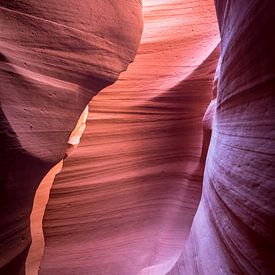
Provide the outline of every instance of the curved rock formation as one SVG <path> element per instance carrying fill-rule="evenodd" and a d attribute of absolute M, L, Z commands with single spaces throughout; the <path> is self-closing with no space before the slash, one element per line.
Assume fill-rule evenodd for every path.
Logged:
<path fill-rule="evenodd" d="M 274 94 L 275 80 L 275 37 L 274 33 L 275 21 L 275 1 L 243 1 L 225 0 L 216 2 L 221 35 L 221 53 L 220 68 L 218 76 L 218 89 L 216 113 L 214 117 L 212 137 L 205 170 L 202 198 L 192 226 L 192 230 L 185 247 L 185 251 L 173 270 L 170 274 L 275 274 L 275 190 L 274 185 L 275 171 L 274 167 L 275 159 L 275 98 Z"/>
<path fill-rule="evenodd" d="M 178 258 L 182 250 L 182 245 L 187 237 L 200 198 L 203 166 L 200 161 L 202 138 L 202 117 L 210 101 L 213 78 L 219 53 L 217 46 L 219 42 L 218 28 L 213 2 L 207 0 L 189 3 L 188 1 L 153 1 L 143 1 L 144 29 L 139 50 L 135 60 L 125 73 L 121 74 L 119 81 L 96 96 L 90 104 L 90 110 L 85 131 L 78 148 L 65 160 L 63 169 L 54 182 L 44 220 L 45 250 L 40 269 L 40 274 L 163 274 L 169 270 Z"/>
<path fill-rule="evenodd" d="M 103 1 L 99 0 L 87 1 L 62 0 L 58 1 L 51 0 L 45 1 L 23 0 L 25 1 L 0 1 L 0 8 L 0 85 L 1 90 L 0 129 L 0 183 L 0 207 L 1 211 L 0 228 L 0 265 L 2 274 L 19 274 L 24 273 L 24 263 L 30 243 L 29 220 L 35 192 L 42 179 L 50 169 L 64 157 L 67 141 L 81 113 L 90 100 L 98 91 L 114 82 L 118 77 L 120 72 L 125 70 L 134 57 L 139 43 L 142 26 L 141 4 L 138 0 L 122 1 Z"/>
<path fill-rule="evenodd" d="M 128 275 L 275 274 L 275 168 L 275 98 L 274 94 L 275 80 L 275 2 L 271 0 L 215 0 L 216 12 L 211 0 L 188 1 L 182 0 L 143 0 L 144 30 L 138 53 L 134 62 L 115 84 L 105 89 L 90 102 L 86 128 L 82 136 L 80 145 L 73 151 L 83 130 L 83 120 L 78 118 L 92 96 L 115 80 L 133 59 L 139 42 L 141 26 L 141 3 L 137 0 L 50 1 L 23 0 L 0 2 L 0 25 L 1 29 L 0 54 L 1 107 L 0 112 L 0 178 L 1 182 L 0 199 L 0 274 L 24 274 L 24 264 L 30 243 L 29 220 L 35 190 L 50 168 L 67 156 L 62 170 L 55 179 L 44 217 L 45 248 L 39 275 L 76 274 Z M 32 219 L 33 224 L 41 228 L 41 218 L 48 194 L 55 172 L 51 170 L 37 194 Z M 28 257 L 28 275 L 36 275 L 42 251 L 41 243 L 35 242 L 39 247 L 39 254 L 34 245 Z M 41 231 L 37 240 L 41 241 Z"/>
<path fill-rule="evenodd" d="M 34 275 L 38 273 L 39 268 L 44 249 L 44 235 L 42 226 L 42 222 L 47 202 L 48 202 L 50 190 L 52 186 L 56 174 L 60 172 L 63 166 L 63 160 L 62 160 L 52 168 L 43 179 L 40 184 L 36 191 L 34 200 L 33 207 L 30 219 L 31 221 L 30 228 L 31 226 L 31 235 L 32 241 L 27 258 L 25 266 L 26 270 L 26 274 Z M 70 135 L 67 143 L 67 147 L 65 155 L 65 158 L 69 156 L 74 150 L 78 146 L 81 137 L 86 127 L 86 121 L 88 113 L 88 105 L 81 115 L 76 126 Z"/>

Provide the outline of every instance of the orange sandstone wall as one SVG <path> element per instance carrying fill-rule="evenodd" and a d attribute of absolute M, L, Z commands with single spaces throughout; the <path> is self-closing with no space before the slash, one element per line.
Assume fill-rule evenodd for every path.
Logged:
<path fill-rule="evenodd" d="M 207 0 L 192 1 L 177 0 L 143 0 L 144 31 L 135 61 L 115 84 L 105 89 L 90 102 L 86 128 L 79 147 L 65 160 L 63 170 L 55 179 L 43 222 L 45 237 L 45 251 L 40 267 L 40 274 L 137 274 L 141 275 L 184 274 L 273 274 L 275 253 L 274 126 L 275 55 L 274 50 L 275 5 L 272 0 L 215 0 L 217 17 L 213 1 Z M 37 1 L 0 1 L 0 97 L 1 101 L 0 118 L 0 211 L 0 274 L 24 274 L 24 264 L 30 242 L 29 219 L 35 192 L 40 182 L 50 169 L 72 151 L 66 145 L 81 113 L 92 97 L 103 88 L 112 83 L 134 58 L 139 42 L 142 25 L 141 1 Z M 78 140 L 70 139 L 72 148 Z"/>
<path fill-rule="evenodd" d="M 0 208 L 1 212 L 0 225 L 0 266 L 2 274 L 24 274 L 24 263 L 31 240 L 30 235 L 29 219 L 31 211 L 35 192 L 40 182 L 50 169 L 65 156 L 66 144 L 71 132 L 74 128 L 80 115 L 92 97 L 103 88 L 114 82 L 122 71 L 126 69 L 129 63 L 133 61 L 139 43 L 142 26 L 141 3 L 135 0 L 123 1 L 103 1 L 99 0 L 87 1 L 62 0 L 58 1 L 51 0 L 45 1 L 23 0 L 25 1 L 0 1 L 0 98 L 1 102 L 0 115 L 0 189 Z"/>
<path fill-rule="evenodd" d="M 114 85 L 106 89 L 96 96 L 90 104 L 87 125 L 79 146 L 65 161 L 63 169 L 54 182 L 44 220 L 45 250 L 39 274 L 165 274 L 177 260 L 190 230 L 192 220 L 200 198 L 203 168 L 200 161 L 202 138 L 202 117 L 211 99 L 212 84 L 219 52 L 218 48 L 219 38 L 215 9 L 212 1 L 159 1 L 143 1 L 144 27 L 142 39 L 136 59 Z"/>

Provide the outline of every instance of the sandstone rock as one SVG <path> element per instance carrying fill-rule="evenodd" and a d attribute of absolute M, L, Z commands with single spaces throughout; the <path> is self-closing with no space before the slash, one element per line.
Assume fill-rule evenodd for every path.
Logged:
<path fill-rule="evenodd" d="M 80 274 L 128 275 L 267 274 L 275 274 L 275 193 L 274 188 L 275 164 L 275 110 L 274 105 L 275 65 L 275 2 L 270 0 L 215 0 L 216 14 L 213 1 L 207 0 L 192 1 L 180 0 L 143 0 L 144 30 L 136 59 L 114 85 L 106 88 L 89 103 L 89 114 L 80 115 L 92 97 L 105 87 L 113 83 L 135 57 L 142 27 L 141 2 L 137 0 L 45 1 L 0 1 L 0 85 L 1 90 L 0 127 L 0 218 L 0 274 L 24 274 L 24 265 L 30 243 L 29 219 L 35 193 L 40 182 L 31 218 L 34 243 L 28 257 L 27 266 L 28 275 L 36 275 L 40 263 L 39 275 Z M 41 265 L 40 260 L 43 252 L 42 217 L 46 206 L 43 226 L 45 237 L 45 250 Z M 55 175 L 61 168 L 65 156 L 64 167 L 54 180 Z M 47 207 L 46 203 L 54 179 Z"/>
<path fill-rule="evenodd" d="M 0 147 L 0 179 L 1 183 L 0 202 L 1 215 L 0 224 L 0 262 L 1 272 L 7 274 L 18 274 L 24 270 L 24 259 L 30 244 L 29 219 L 35 192 L 42 179 L 52 167 L 64 157 L 67 141 L 80 115 L 90 100 L 98 91 L 114 82 L 122 71 L 126 69 L 129 63 L 133 61 L 139 43 L 142 25 L 141 5 L 137 0 L 126 1 L 82 1 L 66 0 L 56 1 L 52 0 L 44 1 L 26 0 L 22 1 L 0 1 L 0 30 L 1 34 L 0 47 L 0 85 L 1 90 L 0 133 L 1 138 Z"/>
<path fill-rule="evenodd" d="M 192 226 L 191 232 L 181 258 L 170 274 L 275 274 L 275 268 L 275 200 L 274 181 L 275 171 L 274 167 L 275 159 L 275 120 L 274 96 L 275 74 L 275 54 L 274 50 L 275 42 L 274 30 L 275 24 L 275 1 L 261 1 L 257 0 L 245 1 L 224 0 L 216 1 L 217 11 L 221 34 L 221 55 L 218 82 L 216 110 L 212 128 L 212 136 L 205 171 L 202 198 Z"/>
<path fill-rule="evenodd" d="M 45 244 L 45 253 L 41 263 L 40 274 L 149 274 L 165 274 L 177 260 L 182 250 L 182 246 L 187 238 L 200 197 L 203 167 L 200 162 L 202 139 L 202 117 L 211 99 L 211 90 L 219 52 L 217 46 L 220 41 L 214 5 L 211 1 L 190 2 L 186 1 L 153 1 L 143 1 L 144 26 L 143 35 L 136 59 L 114 85 L 103 90 L 92 100 L 85 130 L 78 148 L 65 160 L 63 169 L 54 182 L 44 220 Z"/>

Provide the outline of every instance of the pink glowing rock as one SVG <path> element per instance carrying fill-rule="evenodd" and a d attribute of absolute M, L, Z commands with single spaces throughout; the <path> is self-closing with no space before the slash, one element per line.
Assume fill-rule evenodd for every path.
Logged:
<path fill-rule="evenodd" d="M 275 274 L 275 194 L 274 183 L 275 171 L 274 167 L 275 159 L 274 127 L 275 123 L 274 93 L 275 77 L 275 41 L 274 37 L 275 17 L 275 1 L 229 1 L 216 1 L 217 11 L 221 33 L 221 57 L 217 96 L 216 111 L 212 128 L 212 137 L 207 160 L 204 177 L 202 198 L 192 226 L 191 233 L 185 246 L 184 253 L 170 274 Z"/>
<path fill-rule="evenodd" d="M 212 0 L 189 1 L 177 0 L 143 0 L 144 28 L 140 46 L 139 42 L 142 25 L 141 2 L 137 0 L 24 1 L 4 1 L 0 5 L 0 83 L 1 87 L 0 132 L 0 210 L 0 274 L 24 274 L 24 265 L 30 243 L 29 220 L 35 191 L 43 178 L 48 185 L 42 185 L 35 204 L 42 212 L 46 209 L 43 225 L 45 236 L 45 248 L 39 271 L 40 275 L 91 274 L 120 275 L 275 274 L 275 192 L 274 186 L 275 168 L 275 101 L 274 93 L 275 81 L 275 2 L 270 0 L 215 0 L 216 11 Z M 114 85 L 106 88 L 89 103 L 89 112 L 80 145 L 75 149 L 85 126 L 85 120 L 77 120 L 90 99 L 103 88 L 116 81 L 119 75 L 135 57 L 139 44 L 139 49 L 135 60 Z M 52 167 L 67 155 L 62 171 L 55 178 L 46 208 L 48 190 L 61 163 L 50 171 Z M 37 266 L 27 270 L 32 273 L 38 267 L 43 247 L 37 260 L 32 252 L 26 264 Z M 33 219 L 33 224 L 42 225 L 42 213 Z"/>
<path fill-rule="evenodd" d="M 0 6 L 0 69 L 1 101 L 0 118 L 1 122 L 0 131 L 1 138 L 0 147 L 0 179 L 1 183 L 0 202 L 1 215 L 0 222 L 0 263 L 1 271 L 5 274 L 18 274 L 24 270 L 24 260 L 30 243 L 29 218 L 35 191 L 41 180 L 50 169 L 64 157 L 67 141 L 81 113 L 90 100 L 98 91 L 114 82 L 122 71 L 126 69 L 129 63 L 133 61 L 139 42 L 142 26 L 141 5 L 137 0 L 123 1 L 102 1 L 98 0 L 88 1 L 63 0 L 59 1 L 49 0 L 45 1 L 23 0 L 25 1 L 1 1 Z"/>
<path fill-rule="evenodd" d="M 182 245 L 186 240 L 200 198 L 203 168 L 200 159 L 202 139 L 202 118 L 211 98 L 212 85 L 219 52 L 219 37 L 215 11 L 212 1 L 189 2 L 185 1 L 153 1 L 143 1 L 144 26 L 143 35 L 136 59 L 114 85 L 103 90 L 92 100 L 86 128 L 78 148 L 65 160 L 63 169 L 54 182 L 44 220 L 45 250 L 40 269 L 40 274 L 118 274 L 122 275 L 137 274 L 165 274 L 177 260 L 182 250 Z"/>

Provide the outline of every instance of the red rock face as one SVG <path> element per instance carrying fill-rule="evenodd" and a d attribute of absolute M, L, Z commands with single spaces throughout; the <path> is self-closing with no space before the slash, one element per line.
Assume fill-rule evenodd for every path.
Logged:
<path fill-rule="evenodd" d="M 99 91 L 116 80 L 120 72 L 125 70 L 134 57 L 138 46 L 142 27 L 141 4 L 137 1 L 95 1 L 37 1 L 28 0 L 24 1 L 0 1 L 0 28 L 1 32 L 0 49 L 1 120 L 0 133 L 1 137 L 0 150 L 0 179 L 1 183 L 0 202 L 1 215 L 0 224 L 0 265 L 2 274 L 18 274 L 24 270 L 24 260 L 30 243 L 29 220 L 34 194 L 37 187 L 41 180 L 50 168 L 64 157 L 67 140 L 81 113 L 92 97 Z"/>
<path fill-rule="evenodd" d="M 215 0 L 217 15 L 211 0 L 190 1 L 178 0 L 143 0 L 144 28 L 140 46 L 134 62 L 115 84 L 105 89 L 90 102 L 86 129 L 76 150 L 65 160 L 63 170 L 55 179 L 44 218 L 45 248 L 39 274 L 108 274 L 171 275 L 190 274 L 275 274 L 275 194 L 274 190 L 275 122 L 274 94 L 275 80 L 275 35 L 275 2 L 270 0 Z M 113 82 L 134 58 L 139 41 L 141 28 L 140 1 L 43 1 L 24 1 L 0 3 L 1 50 L 0 71 L 1 99 L 0 150 L 1 210 L 0 229 L 0 274 L 24 274 L 24 264 L 30 242 L 29 219 L 35 190 L 46 173 L 64 157 L 69 136 L 86 104 L 99 90 Z"/>
<path fill-rule="evenodd" d="M 115 84 L 100 92 L 91 102 L 87 125 L 79 146 L 66 160 L 62 172 L 57 176 L 52 189 L 44 220 L 45 246 L 44 256 L 40 268 L 40 274 L 165 274 L 177 260 L 190 230 L 192 220 L 200 199 L 203 167 L 200 162 L 202 138 L 202 117 L 211 99 L 212 84 L 219 52 L 218 45 L 219 37 L 214 4 L 210 1 L 191 2 L 181 1 L 152 1 L 143 1 L 144 25 L 143 35 L 138 53 L 135 60 Z"/>
<path fill-rule="evenodd" d="M 275 43 L 274 29 L 275 25 L 275 1 L 256 1 L 216 1 L 217 11 L 221 33 L 221 61 L 218 79 L 218 90 L 216 112 L 213 122 L 212 137 L 205 170 L 202 198 L 183 254 L 171 274 L 275 274 L 275 219 L 274 162 L 275 158 L 274 129 L 275 110 L 274 103 L 275 71 L 274 67 L 275 57 L 274 47 Z"/>

